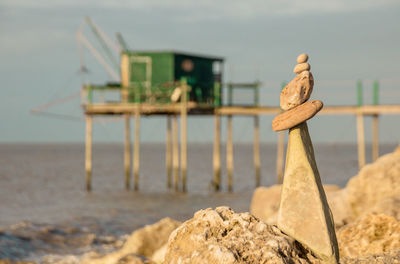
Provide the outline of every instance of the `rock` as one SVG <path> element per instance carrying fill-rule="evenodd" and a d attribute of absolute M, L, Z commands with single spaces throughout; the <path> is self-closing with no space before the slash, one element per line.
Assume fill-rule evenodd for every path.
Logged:
<path fill-rule="evenodd" d="M 277 218 L 277 213 L 279 209 L 280 200 L 281 192 L 282 185 L 274 185 L 270 187 L 258 187 L 253 193 L 252 199 L 250 207 L 250 213 L 259 218 L 265 222 L 269 224 L 276 224 Z"/>
<path fill-rule="evenodd" d="M 284 234 L 276 227 L 264 223 L 248 213 L 236 213 L 228 207 L 219 207 L 214 210 L 210 209 L 202 210 L 196 212 L 193 218 L 185 222 L 171 234 L 169 239 L 164 263 L 190 263 L 194 264 L 199 263 L 227 264 L 234 263 L 269 263 L 273 264 L 282 263 L 318 263 L 318 259 L 312 256 L 308 250 L 304 248 L 293 239 Z"/>
<path fill-rule="evenodd" d="M 315 115 L 322 109 L 323 105 L 322 101 L 317 100 L 313 100 L 302 104 L 279 115 L 274 118 L 272 122 L 272 130 L 277 131 L 286 130 L 294 127 L 306 121 L 311 118 Z"/>
<path fill-rule="evenodd" d="M 0 259 L 0 264 L 37 264 L 37 262 L 29 261 L 15 261 L 8 259 Z"/>
<path fill-rule="evenodd" d="M 350 206 L 354 217 L 355 218 L 374 207 L 379 203 L 387 198 L 397 196 L 400 194 L 400 148 L 398 147 L 395 152 L 382 156 L 374 162 L 363 167 L 357 176 L 351 178 L 346 187 L 347 197 Z"/>
<path fill-rule="evenodd" d="M 158 264 L 160 264 L 164 262 L 165 256 L 167 249 L 167 243 L 163 245 L 163 246 L 153 253 L 153 254 L 150 258 L 152 261 Z"/>
<path fill-rule="evenodd" d="M 314 155 L 314 152 L 306 121 L 290 129 L 286 157 L 286 163 L 277 223 L 278 228 L 312 250 L 315 255 L 322 259 L 325 263 L 334 264 L 339 263 L 339 253 L 332 213 L 331 213 L 321 181 Z"/>
<path fill-rule="evenodd" d="M 132 233 L 132 234 L 128 239 L 121 250 L 131 253 L 139 254 L 144 256 L 149 257 L 157 250 L 163 246 L 168 240 L 168 238 L 173 230 L 174 230 L 182 223 L 170 218 L 165 218 L 152 225 L 148 225 Z"/>
<path fill-rule="evenodd" d="M 328 203 L 330 207 L 334 220 L 335 228 L 339 228 L 347 224 L 353 220 L 354 218 L 351 213 L 351 209 L 348 202 L 347 201 L 347 194 L 346 189 L 343 189 L 335 191 L 330 191 L 326 192 Z"/>
<path fill-rule="evenodd" d="M 250 213 L 265 222 L 269 224 L 277 224 L 277 215 L 279 208 L 281 191 L 282 185 L 274 185 L 269 187 L 259 187 L 254 191 L 250 207 Z M 334 217 L 335 225 L 338 226 L 343 226 L 343 218 L 347 219 L 348 214 L 346 210 L 347 208 L 343 209 L 344 206 L 342 201 L 336 197 L 343 197 L 337 194 L 341 191 L 340 187 L 336 185 L 328 185 L 323 186 L 328 199 L 328 202 Z M 331 201 L 335 198 L 334 202 Z"/>
<path fill-rule="evenodd" d="M 134 254 L 129 254 L 118 260 L 119 261 L 115 264 L 152 264 L 155 263 L 151 261 L 142 256 Z"/>
<path fill-rule="evenodd" d="M 367 213 L 378 213 L 376 214 L 382 213 L 386 215 L 391 216 L 395 218 L 400 221 L 400 195 L 396 195 L 398 196 L 388 197 L 375 204 L 371 209 L 369 209 Z"/>
<path fill-rule="evenodd" d="M 400 249 L 395 249 L 388 252 L 383 253 L 381 254 L 364 256 L 356 258 L 354 258 L 342 257 L 340 263 L 343 264 L 395 264 L 395 263 L 399 264 L 400 262 Z"/>
<path fill-rule="evenodd" d="M 51 255 L 46 255 L 42 257 L 40 263 L 45 264 L 80 264 L 80 262 L 79 257 L 72 255 L 59 255 L 49 254 Z"/>
<path fill-rule="evenodd" d="M 308 55 L 305 53 L 303 53 L 299 55 L 296 60 L 298 64 L 304 63 L 308 61 Z"/>
<path fill-rule="evenodd" d="M 314 82 L 313 75 L 308 71 L 304 71 L 298 75 L 291 81 L 289 83 L 282 91 L 280 97 L 280 105 L 283 110 L 288 110 L 293 108 L 303 103 L 309 99 L 313 89 Z"/>
<path fill-rule="evenodd" d="M 338 232 L 338 238 L 341 256 L 353 258 L 370 255 L 381 254 L 400 247 L 400 222 L 394 218 L 394 217 L 382 214 L 368 214 L 348 225 L 341 228 Z"/>
<path fill-rule="evenodd" d="M 299 74 L 305 71 L 309 71 L 311 67 L 310 64 L 305 62 L 306 63 L 300 63 L 296 65 L 293 71 L 294 73 Z"/>
<path fill-rule="evenodd" d="M 127 240 L 121 249 L 113 252 L 102 257 L 98 258 L 90 258 L 82 260 L 82 264 L 89 264 L 104 263 L 111 264 L 116 263 L 122 258 L 126 256 L 131 254 L 140 255 L 149 258 L 160 248 L 168 242 L 168 238 L 172 231 L 176 229 L 181 223 L 170 218 L 164 218 L 154 224 L 146 226 L 133 232 L 131 236 Z"/>

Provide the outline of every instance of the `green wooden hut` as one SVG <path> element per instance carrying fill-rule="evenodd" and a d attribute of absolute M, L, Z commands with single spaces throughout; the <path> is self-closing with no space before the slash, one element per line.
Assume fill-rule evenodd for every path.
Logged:
<path fill-rule="evenodd" d="M 124 51 L 121 56 L 121 68 L 122 86 L 128 90 L 128 102 L 171 103 L 170 97 L 175 88 L 178 86 L 178 82 L 184 78 L 191 89 L 189 92 L 189 100 L 201 104 L 214 105 L 220 105 L 221 101 L 221 89 L 223 62 L 223 58 L 219 57 L 206 56 L 174 51 Z"/>

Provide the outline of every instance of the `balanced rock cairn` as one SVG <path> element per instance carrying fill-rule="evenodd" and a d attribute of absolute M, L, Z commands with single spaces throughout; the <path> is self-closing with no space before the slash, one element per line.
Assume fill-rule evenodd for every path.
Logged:
<path fill-rule="evenodd" d="M 298 64 L 294 67 L 294 72 L 298 75 L 283 89 L 280 98 L 280 107 L 286 111 L 275 117 L 272 124 L 273 131 L 279 131 L 289 129 L 289 137 L 286 156 L 286 163 L 277 224 L 281 230 L 309 248 L 325 263 L 334 264 L 339 263 L 339 253 L 332 215 L 326 197 L 315 160 L 313 146 L 310 138 L 306 121 L 311 118 L 322 109 L 323 104 L 320 100 L 308 101 L 313 90 L 314 80 L 310 70 L 307 54 L 300 54 L 297 59 Z"/>

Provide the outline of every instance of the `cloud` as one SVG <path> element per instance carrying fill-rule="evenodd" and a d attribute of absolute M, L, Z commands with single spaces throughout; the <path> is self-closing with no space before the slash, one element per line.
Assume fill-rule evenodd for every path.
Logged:
<path fill-rule="evenodd" d="M 270 15 L 292 15 L 312 13 L 335 13 L 364 11 L 379 8 L 392 7 L 390 6 L 399 5 L 397 0 L 338 0 L 334 1 L 330 0 L 282 0 L 278 1 L 274 0 L 204 0 L 200 1 L 196 0 L 136 0 L 132 1 L 124 0 L 88 0 L 84 1 L 78 0 L 38 0 L 34 1 L 28 0 L 2 0 L 3 7 L 26 8 L 38 8 L 42 9 L 57 8 L 92 8 L 117 9 L 129 9 L 139 11 L 148 11 L 156 9 L 173 11 L 174 15 L 178 14 L 178 19 L 186 19 L 190 18 L 194 20 L 226 18 L 237 19 L 247 19 Z"/>

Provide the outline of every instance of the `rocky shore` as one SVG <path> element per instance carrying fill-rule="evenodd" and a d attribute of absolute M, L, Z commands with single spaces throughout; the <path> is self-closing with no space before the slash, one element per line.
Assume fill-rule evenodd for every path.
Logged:
<path fill-rule="evenodd" d="M 236 213 L 228 207 L 201 210 L 195 213 L 193 218 L 182 223 L 169 218 L 165 218 L 156 223 L 137 230 L 128 236 L 117 237 L 76 227 L 37 225 L 21 223 L 0 231 L 0 263 L 47 263 L 70 264 L 81 263 L 85 264 L 96 263 L 118 264 L 127 263 L 321 263 L 308 249 L 292 238 L 285 234 L 275 226 L 280 199 L 281 186 L 276 185 L 269 187 L 261 187 L 255 190 L 249 213 Z M 400 263 L 400 146 L 394 152 L 381 157 L 375 162 L 366 166 L 342 188 L 330 185 L 324 186 L 329 204 L 333 214 L 340 251 L 341 263 Z M 36 252 L 35 256 L 23 255 L 27 251 Z"/>

